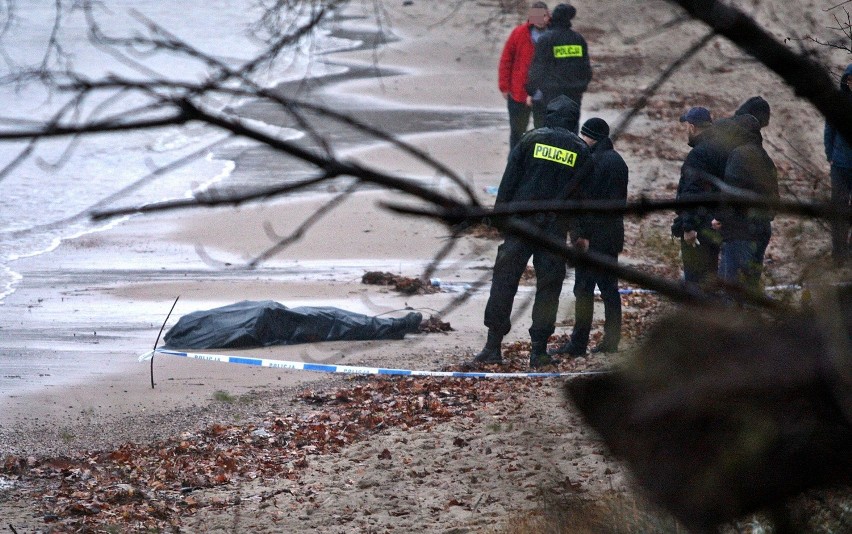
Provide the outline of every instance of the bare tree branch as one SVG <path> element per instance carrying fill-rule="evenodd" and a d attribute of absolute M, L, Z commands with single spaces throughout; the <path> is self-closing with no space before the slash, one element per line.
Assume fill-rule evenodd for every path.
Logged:
<path fill-rule="evenodd" d="M 820 64 L 804 54 L 797 54 L 778 41 L 750 17 L 732 5 L 713 0 L 668 0 L 672 3 L 682 7 L 695 18 L 702 21 L 719 34 L 725 37 L 751 55 L 777 74 L 800 96 L 812 103 L 845 138 L 852 139 L 852 104 L 836 86 L 835 81 Z"/>
<path fill-rule="evenodd" d="M 379 140 L 391 143 L 448 178 L 465 192 L 471 203 L 478 204 L 477 198 L 467 182 L 454 171 L 419 148 L 406 142 L 383 130 L 325 107 L 294 99 L 289 99 L 272 91 L 252 85 L 247 88 L 230 88 L 218 87 L 207 89 L 207 95 L 214 92 L 234 96 L 261 97 L 281 105 L 283 109 L 291 110 L 302 109 L 312 111 L 323 117 L 327 117 L 368 134 Z M 157 88 L 185 90 L 191 94 L 204 92 L 203 86 L 172 81 L 157 80 L 138 82 L 113 77 L 112 79 L 98 82 L 78 81 L 62 86 L 66 90 L 79 91 L 99 89 L 134 88 L 144 91 L 153 90 Z M 300 116 L 299 124 L 306 120 Z M 331 156 L 330 149 L 325 152 Z"/>
<path fill-rule="evenodd" d="M 288 236 L 284 237 L 277 236 L 269 225 L 265 225 L 267 235 L 271 238 L 277 239 L 276 243 L 251 260 L 247 266 L 253 268 L 272 257 L 292 243 L 301 239 L 310 228 L 338 206 L 354 192 L 358 189 L 359 183 L 356 182 L 351 185 L 343 192 L 335 196 L 318 209 L 313 212 L 301 225 Z"/>
<path fill-rule="evenodd" d="M 643 91 L 638 100 L 631 109 L 613 128 L 610 136 L 614 141 L 617 140 L 621 133 L 625 131 L 635 117 L 646 106 L 648 101 L 657 91 L 673 74 L 711 41 L 715 36 L 715 32 L 709 32 L 686 50 L 660 74 L 654 82 Z"/>

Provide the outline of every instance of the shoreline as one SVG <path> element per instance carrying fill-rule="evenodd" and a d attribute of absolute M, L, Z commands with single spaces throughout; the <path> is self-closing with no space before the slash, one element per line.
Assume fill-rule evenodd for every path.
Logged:
<path fill-rule="evenodd" d="M 95 421 L 108 421 L 116 428 L 112 438 L 100 433 L 100 444 L 130 438 L 139 431 L 120 421 L 197 409 L 198 403 L 211 405 L 214 391 L 226 390 L 235 395 L 275 395 L 281 390 L 328 378 L 308 373 L 283 373 L 177 361 L 155 363 L 158 386 L 151 392 L 147 366 L 135 360 L 150 347 L 174 297 L 182 296 L 169 323 L 184 313 L 253 297 L 307 305 L 350 304 L 354 311 L 381 313 L 413 306 L 427 314 L 446 305 L 455 295 L 451 293 L 410 297 L 380 287 L 360 285 L 359 269 L 386 270 L 416 277 L 449 232 L 443 227 L 428 221 L 400 220 L 374 206 L 375 200 L 389 198 L 382 190 L 355 194 L 338 211 L 316 225 L 303 240 L 256 271 L 221 269 L 208 263 L 196 252 L 201 245 L 212 257 L 240 261 L 269 242 L 262 223 L 276 221 L 275 232 L 286 233 L 289 222 L 305 219 L 329 194 L 322 194 L 241 207 L 134 217 L 113 228 L 62 242 L 52 253 L 15 261 L 25 277 L 0 306 L 5 317 L 22 317 L 20 324 L 3 328 L 7 339 L 0 347 L 5 355 L 0 402 L 0 454 L 63 450 L 86 446 L 86 442 L 67 438 L 69 427 L 85 428 Z M 331 343 L 251 350 L 253 354 L 275 359 L 319 359 L 343 363 L 418 368 L 449 364 L 448 355 L 479 342 L 480 327 L 467 327 L 481 322 L 481 306 L 475 298 L 448 318 L 457 330 L 446 335 L 411 336 L 402 341 L 358 343 L 355 347 Z M 470 137 L 476 145 L 492 144 L 495 124 L 487 129 L 445 132 L 445 126 L 413 135 L 427 145 L 458 145 Z M 393 149 L 374 143 L 348 146 L 344 154 L 381 167 L 383 161 L 396 163 L 395 171 L 409 172 L 416 163 L 401 161 Z M 475 247 L 460 251 L 452 272 L 438 272 L 435 277 L 460 280 L 471 261 L 480 266 L 489 263 L 492 252 Z M 473 183 L 502 171 L 507 123 L 501 125 L 506 132 L 496 150 L 493 170 L 469 170 Z M 324 99 L 349 92 L 349 83 L 370 84 L 363 79 L 322 87 Z M 334 63 L 340 54 L 356 57 L 370 52 L 350 50 L 325 56 Z M 389 244 L 383 233 L 400 224 L 400 236 Z M 347 252 L 338 245 L 341 226 L 349 232 Z M 391 110 L 387 116 L 404 125 L 412 119 Z M 417 45 L 402 38 L 390 44 L 400 50 Z M 423 362 L 423 342 L 433 357 Z M 413 109 L 411 118 L 432 112 Z"/>

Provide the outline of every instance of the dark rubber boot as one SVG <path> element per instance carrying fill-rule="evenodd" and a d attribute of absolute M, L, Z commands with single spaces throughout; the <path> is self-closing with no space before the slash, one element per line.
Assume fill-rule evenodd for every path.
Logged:
<path fill-rule="evenodd" d="M 544 342 L 539 342 L 533 341 L 530 353 L 530 368 L 537 368 L 558 363 L 558 360 L 552 358 L 548 354 L 546 341 Z"/>
<path fill-rule="evenodd" d="M 418 312 L 411 312 L 406 316 L 397 320 L 401 326 L 401 330 L 405 333 L 418 333 L 422 322 L 422 314 Z"/>
<path fill-rule="evenodd" d="M 569 341 L 556 348 L 549 351 L 550 355 L 566 354 L 573 357 L 585 355 L 586 353 L 586 347 L 581 347 L 572 341 Z"/>
<path fill-rule="evenodd" d="M 593 354 L 604 353 L 611 353 L 618 352 L 618 345 L 613 343 L 609 343 L 604 337 L 604 340 L 596 346 L 589 351 Z"/>
<path fill-rule="evenodd" d="M 472 363 L 489 364 L 502 364 L 501 344 L 503 336 L 497 334 L 490 330 L 489 331 L 485 347 L 480 352 L 476 354 Z"/>

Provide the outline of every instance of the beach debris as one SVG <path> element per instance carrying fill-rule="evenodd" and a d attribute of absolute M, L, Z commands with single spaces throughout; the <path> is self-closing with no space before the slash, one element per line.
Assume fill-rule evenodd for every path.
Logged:
<path fill-rule="evenodd" d="M 393 286 L 395 290 L 405 294 L 424 294 L 441 292 L 441 288 L 419 278 L 406 277 L 387 272 L 377 271 L 368 271 L 362 277 L 361 283 L 373 285 L 382 285 Z"/>
<path fill-rule="evenodd" d="M 451 331 L 454 331 L 449 322 L 445 322 L 441 321 L 439 316 L 431 315 L 429 318 L 421 322 L 419 329 L 419 333 L 443 333 Z"/>
<path fill-rule="evenodd" d="M 501 240 L 502 236 L 499 230 L 494 226 L 489 225 L 482 223 L 471 225 L 461 234 L 480 239 L 497 240 Z"/>

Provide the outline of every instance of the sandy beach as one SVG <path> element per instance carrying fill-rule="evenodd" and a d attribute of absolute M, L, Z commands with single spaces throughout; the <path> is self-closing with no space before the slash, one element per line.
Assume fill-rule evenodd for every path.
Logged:
<path fill-rule="evenodd" d="M 23 279 L 0 306 L 0 456 L 62 455 L 82 450 L 105 450 L 124 442 L 152 442 L 210 426 L 245 421 L 272 413 L 303 410 L 293 396 L 308 387 L 327 388 L 345 384 L 346 379 L 317 373 L 281 371 L 157 356 L 154 363 L 156 388 L 150 388 L 149 365 L 136 359 L 151 348 L 173 302 L 179 297 L 168 326 L 187 313 L 244 300 L 274 300 L 289 306 L 334 306 L 364 314 L 398 316 L 415 309 L 428 317 L 452 303 L 457 291 L 412 296 L 360 282 L 365 271 L 385 271 L 418 278 L 449 238 L 447 227 L 428 220 L 401 217 L 379 207 L 381 202 L 410 201 L 402 194 L 367 189 L 354 193 L 309 229 L 303 238 L 253 270 L 242 267 L 272 244 L 265 227 L 285 237 L 340 191 L 320 191 L 238 207 L 182 211 L 133 217 L 111 229 L 64 242 L 50 253 L 14 262 Z M 445 423 L 428 431 L 389 430 L 338 455 L 319 459 L 305 472 L 302 487 L 323 485 L 327 499 L 308 512 L 253 504 L 242 510 L 243 529 L 274 532 L 303 527 L 325 532 L 388 530 L 475 532 L 496 528 L 515 514 L 534 506 L 535 489 L 555 483 L 589 485 L 582 491 L 629 491 L 629 477 L 584 428 L 553 382 L 531 391 L 527 398 L 503 397 L 472 419 Z M 505 36 L 520 19 L 500 13 L 495 2 L 469 3 L 460 12 L 443 3 L 417 1 L 388 10 L 389 29 L 399 38 L 378 49 L 338 53 L 325 60 L 354 67 L 397 70 L 405 74 L 349 80 L 322 87 L 310 96 L 325 104 L 340 102 L 343 109 L 367 105 L 406 110 L 378 126 L 402 132 L 416 110 L 493 117 L 505 114 L 505 103 L 497 89 L 497 61 Z M 706 105 L 723 117 L 751 94 L 762 94 L 772 103 L 774 122 L 767 133 L 768 148 L 790 189 L 800 191 L 807 178 L 799 175 L 800 146 L 813 155 L 807 168 L 828 171 L 820 157 L 821 119 L 769 73 L 726 43 L 713 46 L 665 85 L 617 145 L 631 168 L 630 197 L 673 195 L 681 160 L 687 149 L 676 119 L 690 105 Z M 627 101 L 677 55 L 670 40 L 691 41 L 703 34 L 700 24 L 689 22 L 631 45 L 624 42 L 667 21 L 673 15 L 667 2 L 630 3 L 581 1 L 576 24 L 594 51 L 595 78 L 584 101 L 583 119 L 596 115 L 614 122 L 624 113 Z M 400 341 L 337 342 L 254 349 L 241 354 L 274 359 L 435 370 L 460 363 L 484 343 L 483 313 L 488 284 L 441 318 L 454 328 L 446 334 L 417 334 Z M 494 202 L 483 188 L 498 185 L 508 153 L 508 123 L 483 119 L 485 126 L 413 134 L 402 137 L 463 176 L 485 205 Z M 448 289 L 487 281 L 499 241 L 464 237 L 433 273 Z M 340 156 L 446 189 L 421 163 L 382 142 L 342 147 Z M 770 245 L 768 276 L 785 283 L 802 274 L 782 260 L 803 249 L 816 258 L 828 249 L 827 235 L 818 226 L 807 226 Z M 670 213 L 630 221 L 624 261 L 643 264 L 666 263 L 666 255 L 650 243 L 666 243 Z M 453 498 L 476 504 L 435 516 L 423 502 L 410 504 L 407 518 L 394 517 L 382 503 L 389 494 L 409 492 L 444 503 Z M 432 475 L 423 486 L 405 487 L 403 475 L 376 457 L 389 446 L 398 457 L 422 457 Z M 218 507 L 186 519 L 187 531 L 233 532 L 234 507 Z M 8 498 L 0 508 L 34 532 L 41 519 L 20 498 Z M 373 509 L 328 522 L 335 505 L 364 498 Z M 517 314 L 507 343 L 528 340 L 529 310 Z M 570 275 L 563 286 L 559 320 L 573 315 Z M 242 496 L 280 490 L 285 481 L 240 487 Z M 539 464 L 535 471 L 503 472 L 500 454 L 512 455 L 516 466 Z M 352 484 L 353 473 L 384 473 L 371 485 Z M 255 153 L 237 161 L 238 166 L 277 164 Z M 628 28 L 617 26 L 609 14 L 615 8 L 634 23 Z M 215 402 L 217 391 L 246 400 L 242 403 Z M 531 435 L 548 437 L 528 450 L 519 451 Z M 522 285 L 517 302 L 530 299 L 535 288 Z M 451 445 L 458 434 L 471 446 L 463 451 Z M 792 16 L 794 9 L 778 1 L 775 9 Z M 591 358 L 576 366 L 610 363 Z M 462 453 L 443 458 L 442 450 Z M 492 432 L 496 420 L 505 431 Z M 465 479 L 451 473 L 464 468 Z M 564 324 L 555 333 L 571 332 Z"/>
<path fill-rule="evenodd" d="M 269 222 L 276 233 L 286 235 L 331 197 L 321 193 L 232 209 L 186 211 L 133 218 L 112 229 L 64 242 L 54 252 L 14 262 L 24 279 L 0 309 L 6 318 L 0 350 L 11 357 L 4 361 L 0 438 L 3 453 L 39 452 L 64 447 L 60 429 L 83 421 L 112 428 L 108 434 L 96 432 L 97 439 L 118 443 L 129 438 L 114 421 L 203 405 L 219 389 L 237 395 L 252 391 L 276 389 L 325 378 L 307 373 L 273 373 L 240 367 L 157 359 L 158 388 L 150 390 L 148 365 L 137 363 L 137 356 L 150 349 L 173 301 L 180 296 L 169 325 L 185 313 L 244 300 L 274 299 L 287 305 L 330 305 L 361 313 L 377 315 L 412 307 L 428 315 L 453 300 L 453 293 L 408 297 L 386 289 L 359 283 L 365 271 L 378 270 L 418 277 L 450 235 L 446 227 L 429 221 L 396 217 L 376 203 L 405 197 L 367 190 L 350 196 L 301 240 L 253 271 L 239 267 L 271 244 L 263 225 Z M 431 53 L 453 54 L 445 42 L 453 37 L 415 23 L 415 6 L 395 19 L 392 30 L 401 38 L 383 48 L 383 64 L 412 71 L 409 75 L 370 81 L 365 79 L 324 89 L 315 98 L 326 101 L 344 95 L 395 102 L 395 107 L 417 105 L 454 109 L 459 105 L 493 114 L 503 113 L 503 100 L 495 88 L 494 45 L 481 36 L 471 39 L 463 62 Z M 331 363 L 434 367 L 481 343 L 481 294 L 446 318 L 456 330 L 449 335 L 393 342 L 276 347 L 251 352 L 269 358 L 296 360 L 306 357 Z M 499 130 L 462 130 L 407 138 L 468 179 L 475 191 L 498 184 L 507 152 L 507 130 L 503 124 Z M 492 262 L 497 242 L 463 241 L 433 276 L 460 285 L 477 281 Z M 344 156 L 395 172 L 426 180 L 423 165 L 383 145 L 348 150 Z M 336 54 L 332 61 L 369 67 L 374 62 L 370 51 Z M 428 49 L 429 63 L 409 56 Z M 522 337 L 525 328 L 522 321 L 516 329 Z"/>

